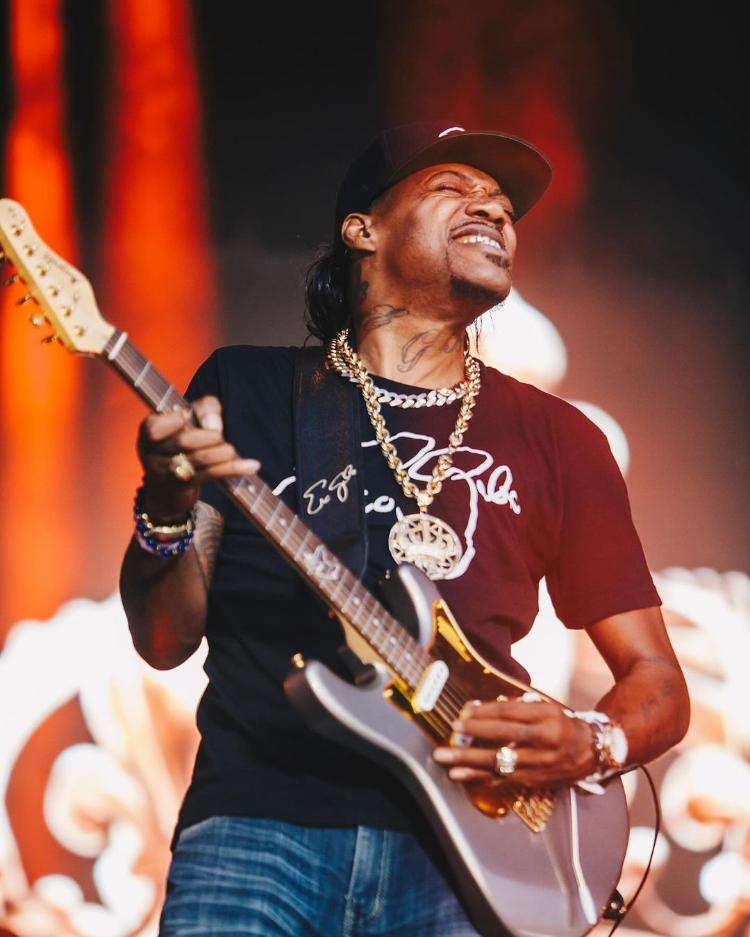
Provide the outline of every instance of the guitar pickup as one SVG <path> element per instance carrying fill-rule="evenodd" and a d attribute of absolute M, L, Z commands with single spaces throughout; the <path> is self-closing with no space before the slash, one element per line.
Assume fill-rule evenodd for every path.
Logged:
<path fill-rule="evenodd" d="M 435 660 L 422 673 L 412 698 L 412 708 L 417 713 L 431 711 L 436 704 L 447 682 L 449 675 L 449 668 L 443 660 Z"/>

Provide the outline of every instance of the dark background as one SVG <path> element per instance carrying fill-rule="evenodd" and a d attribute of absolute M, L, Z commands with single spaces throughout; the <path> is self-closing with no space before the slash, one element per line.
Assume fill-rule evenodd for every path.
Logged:
<path fill-rule="evenodd" d="M 558 174 L 546 201 L 519 227 L 520 255 L 516 280 L 520 292 L 555 323 L 566 344 L 570 366 L 558 394 L 599 404 L 620 422 L 631 444 L 630 484 L 634 510 L 652 568 L 674 565 L 749 568 L 747 476 L 749 468 L 746 380 L 748 287 L 745 242 L 747 130 L 741 28 L 728 6 L 714 4 L 694 15 L 677 3 L 586 2 L 472 3 L 459 12 L 442 2 L 249 6 L 203 0 L 193 3 L 195 53 L 200 87 L 209 217 L 220 288 L 219 322 L 223 342 L 295 343 L 303 339 L 301 281 L 317 246 L 329 236 L 336 186 L 348 162 L 381 125 L 437 115 L 529 135 L 524 88 L 543 88 L 554 109 L 531 140 L 550 154 Z M 104 106 L 110 36 L 106 4 L 68 0 L 64 5 L 68 112 L 83 265 L 96 284 L 108 115 Z M 5 129 L 13 106 L 6 59 L 2 74 L 2 121 Z M 461 81 L 466 61 L 474 62 L 474 85 Z"/>

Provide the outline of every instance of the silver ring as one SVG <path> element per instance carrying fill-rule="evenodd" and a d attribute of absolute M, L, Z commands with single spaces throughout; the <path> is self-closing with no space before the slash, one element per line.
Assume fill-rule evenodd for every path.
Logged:
<path fill-rule="evenodd" d="M 192 480 L 196 473 L 195 467 L 184 453 L 177 453 L 170 459 L 169 466 L 170 472 L 179 480 L 186 483 Z"/>
<path fill-rule="evenodd" d="M 511 775 L 515 770 L 518 759 L 518 754 L 512 744 L 502 746 L 498 748 L 495 754 L 494 770 L 498 775 L 505 776 Z"/>

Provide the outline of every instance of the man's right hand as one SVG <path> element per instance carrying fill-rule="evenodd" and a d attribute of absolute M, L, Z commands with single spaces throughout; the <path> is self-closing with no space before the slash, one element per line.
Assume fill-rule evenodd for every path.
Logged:
<path fill-rule="evenodd" d="M 144 473 L 143 507 L 154 522 L 169 523 L 184 519 L 195 505 L 201 485 L 211 479 L 252 475 L 259 470 L 258 460 L 241 458 L 233 446 L 224 440 L 220 401 L 208 395 L 192 403 L 192 412 L 198 425 L 193 425 L 190 411 L 177 411 L 150 415 L 140 423 L 137 449 Z M 170 468 L 170 462 L 177 453 L 183 453 L 195 469 L 195 475 L 184 481 L 178 478 Z"/>

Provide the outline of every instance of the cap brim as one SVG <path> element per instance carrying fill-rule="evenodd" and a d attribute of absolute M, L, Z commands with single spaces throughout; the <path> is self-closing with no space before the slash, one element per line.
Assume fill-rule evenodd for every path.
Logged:
<path fill-rule="evenodd" d="M 435 141 L 426 147 L 391 175 L 382 191 L 416 171 L 440 163 L 462 163 L 483 171 L 494 178 L 511 200 L 517 221 L 541 198 L 551 181 L 552 169 L 546 158 L 533 146 L 515 137 L 487 132 L 464 132 Z"/>

